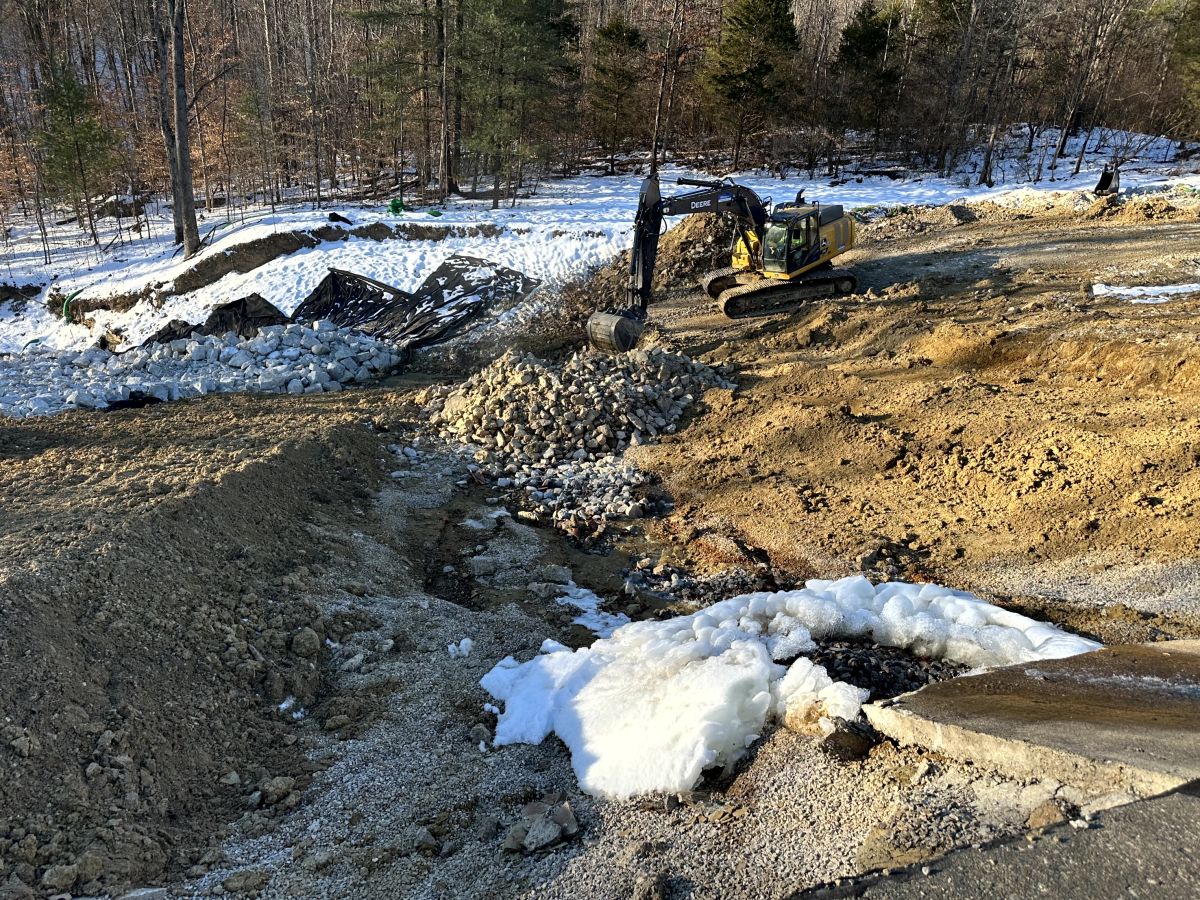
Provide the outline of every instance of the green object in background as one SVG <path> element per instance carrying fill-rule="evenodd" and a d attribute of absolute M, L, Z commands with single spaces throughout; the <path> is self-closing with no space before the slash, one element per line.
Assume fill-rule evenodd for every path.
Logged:
<path fill-rule="evenodd" d="M 443 214 L 441 210 L 433 209 L 428 211 L 428 215 L 435 217 L 439 217 Z"/>
<path fill-rule="evenodd" d="M 69 306 L 70 302 L 84 292 L 83 289 L 79 289 L 64 298 L 62 310 L 62 318 L 66 320 L 69 323 L 73 324 L 73 318 Z"/>
<path fill-rule="evenodd" d="M 402 198 L 397 197 L 390 200 L 389 206 L 388 208 L 391 215 L 398 215 L 404 212 L 405 209 Z"/>

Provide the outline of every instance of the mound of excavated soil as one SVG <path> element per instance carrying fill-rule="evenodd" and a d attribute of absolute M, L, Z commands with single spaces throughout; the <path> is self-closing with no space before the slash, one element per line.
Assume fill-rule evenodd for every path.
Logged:
<path fill-rule="evenodd" d="M 763 550 L 779 568 L 829 577 L 858 569 L 892 577 L 930 578 L 966 588 L 1026 585 L 1092 610 L 1074 622 L 1095 633 L 1130 639 L 1198 632 L 1200 609 L 1183 588 L 1200 563 L 1200 302 L 1181 298 L 1156 307 L 1085 298 L 1078 285 L 1105 277 L 1151 272 L 1166 283 L 1194 280 L 1194 265 L 1176 252 L 1199 236 L 1194 223 L 1176 220 L 1125 228 L 1114 243 L 1111 223 L 1012 220 L 934 226 L 916 235 L 871 235 L 847 259 L 867 293 L 756 321 L 725 321 L 699 293 L 668 297 L 650 317 L 671 344 L 708 362 L 729 364 L 738 392 L 710 391 L 692 425 L 657 445 L 633 449 L 635 463 L 660 475 L 676 502 L 676 514 L 661 530 L 676 541 L 680 558 L 702 564 L 687 537 L 711 529 Z M 1169 589 L 1129 592 L 1139 565 L 1176 566 Z M 1120 599 L 1145 618 L 1113 624 L 1094 611 Z M 1040 612 L 1072 621 L 1066 603 L 1045 602 Z M 1106 596 L 1106 572 L 1116 565 L 1129 570 Z"/>
<path fill-rule="evenodd" d="M 665 233 L 660 240 L 652 288 L 655 295 L 652 303 L 667 291 L 690 290 L 701 276 L 713 270 L 728 267 L 735 230 L 732 224 L 725 217 L 709 215 L 691 215 Z M 615 260 L 587 277 L 565 288 L 562 295 L 567 303 L 586 311 L 580 322 L 598 308 L 627 306 L 631 251 L 625 251 Z"/>
<path fill-rule="evenodd" d="M 325 639 L 340 640 L 347 625 L 328 619 L 302 595 L 305 579 L 325 565 L 308 534 L 308 522 L 335 511 L 343 513 L 366 496 L 380 442 L 363 424 L 356 397 L 264 401 L 257 397 L 211 398 L 112 414 L 82 413 L 0 425 L 0 483 L 5 509 L 0 531 L 0 804 L 0 883 L 93 895 L 155 880 L 167 869 L 194 864 L 214 828 L 247 806 L 282 804 L 312 771 L 289 744 L 277 705 L 290 696 L 298 708 L 318 697 Z"/>

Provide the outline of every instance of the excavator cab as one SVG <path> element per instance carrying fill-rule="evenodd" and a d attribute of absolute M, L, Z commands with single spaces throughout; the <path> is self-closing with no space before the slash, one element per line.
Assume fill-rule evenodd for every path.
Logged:
<path fill-rule="evenodd" d="M 810 256 L 810 251 L 818 237 L 818 210 L 813 207 L 804 212 L 780 214 L 773 216 L 767 227 L 763 244 L 763 274 L 786 276 L 805 266 Z"/>

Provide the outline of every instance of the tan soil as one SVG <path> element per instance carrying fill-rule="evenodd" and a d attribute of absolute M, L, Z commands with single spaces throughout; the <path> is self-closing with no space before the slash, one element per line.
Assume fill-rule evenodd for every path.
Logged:
<path fill-rule="evenodd" d="M 861 228 L 859 247 L 842 259 L 858 273 L 862 295 L 813 303 L 798 312 L 748 322 L 723 320 L 699 291 L 665 298 L 651 313 L 661 340 L 710 362 L 732 365 L 737 392 L 710 391 L 694 422 L 678 436 L 634 451 L 639 464 L 659 473 L 678 506 L 660 531 L 702 566 L 686 540 L 704 532 L 723 532 L 766 551 L 778 568 L 830 577 L 859 569 L 864 555 L 883 557 L 887 574 L 936 579 L 963 588 L 1007 590 L 1065 599 L 1065 582 L 1090 582 L 1090 607 L 1122 602 L 1134 611 L 1135 627 L 1109 628 L 1117 618 L 1075 615 L 1075 624 L 1099 635 L 1195 634 L 1200 625 L 1195 589 L 1200 555 L 1200 299 L 1182 298 L 1157 306 L 1090 298 L 1082 288 L 1094 281 L 1141 284 L 1195 281 L 1200 226 L 1193 221 L 1129 226 L 1052 213 L 1016 223 L 987 208 L 975 223 L 925 227 L 915 236 L 888 219 Z M 1165 563 L 1183 566 L 1169 586 L 1128 572 Z M 1105 579 L 1126 569 L 1126 575 L 1104 594 Z M 1054 618 L 1073 618 L 1059 603 Z"/>
<path fill-rule="evenodd" d="M 326 564 L 309 535 L 310 522 L 349 515 L 369 495 L 378 440 L 362 423 L 361 394 L 265 403 L 254 397 L 215 398 L 108 414 L 69 413 L 50 419 L 0 423 L 0 711 L 0 886 L 13 875 L 35 885 L 48 865 L 79 864 L 81 887 L 146 881 L 183 862 L 244 800 L 238 791 L 217 781 L 230 770 L 307 778 L 301 755 L 284 744 L 284 723 L 272 707 L 287 695 L 308 700 L 320 694 L 319 658 L 291 653 L 291 638 L 304 626 L 335 640 L 347 627 L 297 596 L 299 585 Z"/>

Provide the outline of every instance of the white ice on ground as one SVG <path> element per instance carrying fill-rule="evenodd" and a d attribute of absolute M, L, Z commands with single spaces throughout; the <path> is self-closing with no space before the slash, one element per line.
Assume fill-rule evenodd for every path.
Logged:
<path fill-rule="evenodd" d="M 1173 297 L 1184 295 L 1200 293 L 1200 283 L 1190 283 L 1160 286 L 1113 286 L 1102 283 L 1097 283 L 1092 286 L 1093 297 L 1109 296 L 1129 300 L 1133 303 L 1142 304 L 1159 304 L 1167 302 Z"/>
<path fill-rule="evenodd" d="M 460 524 L 464 527 L 479 531 L 493 530 L 496 526 L 499 520 L 503 518 L 511 518 L 511 515 L 506 508 L 502 507 L 478 518 L 467 518 Z"/>
<path fill-rule="evenodd" d="M 447 645 L 447 652 L 451 658 L 460 659 L 464 659 L 468 657 L 473 647 L 473 640 L 470 638 L 464 638 L 457 642 Z"/>
<path fill-rule="evenodd" d="M 567 605 L 580 610 L 580 614 L 572 622 L 587 628 L 601 638 L 611 636 L 616 629 L 630 623 L 629 617 L 623 614 L 607 612 L 601 609 L 602 599 L 593 592 L 570 581 L 567 585 L 563 587 L 563 592 L 555 601 L 560 605 Z"/>
<path fill-rule="evenodd" d="M 796 654 L 814 650 L 813 638 L 868 637 L 879 643 L 972 666 L 995 666 L 1064 657 L 1097 649 L 1100 645 L 988 603 L 968 593 L 935 585 L 894 582 L 876 586 L 858 575 L 836 581 L 810 580 L 802 590 L 741 595 L 681 618 L 631 623 L 587 648 L 572 651 L 549 641 L 541 655 L 522 664 L 507 656 L 480 681 L 483 687 L 505 707 L 496 727 L 495 745 L 542 742 L 552 731 L 569 746 L 580 787 L 589 793 L 622 797 L 654 791 L 676 791 L 692 789 L 705 769 L 735 763 L 773 720 L 801 729 L 826 729 L 832 717 L 854 718 L 868 692 L 830 678 L 823 668 Z"/>

